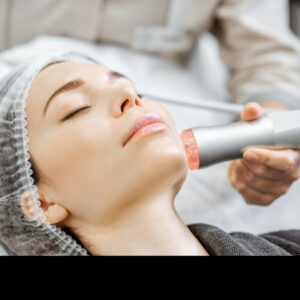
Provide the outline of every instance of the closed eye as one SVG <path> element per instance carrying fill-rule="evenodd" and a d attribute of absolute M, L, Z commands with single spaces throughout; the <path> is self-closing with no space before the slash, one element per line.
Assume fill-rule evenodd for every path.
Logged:
<path fill-rule="evenodd" d="M 83 110 L 84 110 L 91 107 L 92 106 L 87 106 L 80 108 L 74 111 L 66 116 L 61 120 L 62 122 L 66 120 L 71 118 L 72 117 L 76 114 Z"/>

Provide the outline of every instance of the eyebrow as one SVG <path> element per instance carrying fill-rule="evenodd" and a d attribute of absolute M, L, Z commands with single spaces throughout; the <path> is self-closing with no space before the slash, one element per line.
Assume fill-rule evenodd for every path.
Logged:
<path fill-rule="evenodd" d="M 112 79 L 117 78 L 125 78 L 131 81 L 132 81 L 130 78 L 123 74 L 119 72 L 113 71 L 112 71 L 108 72 L 109 79 L 110 78 Z"/>
<path fill-rule="evenodd" d="M 48 107 L 52 100 L 60 94 L 76 89 L 83 85 L 85 83 L 83 79 L 79 78 L 74 80 L 73 80 L 65 84 L 54 92 L 50 97 L 47 102 L 44 108 L 43 115 L 45 115 Z"/>
<path fill-rule="evenodd" d="M 50 104 L 54 98 L 63 93 L 71 91 L 76 89 L 84 85 L 85 83 L 85 81 L 83 79 L 79 78 L 77 79 L 75 79 L 65 84 L 58 89 L 51 95 L 46 104 L 43 111 L 43 112 L 44 117 Z M 108 75 L 110 79 L 123 78 L 125 78 L 131 81 L 128 77 L 118 72 L 113 71 L 109 71 L 107 75 Z"/>

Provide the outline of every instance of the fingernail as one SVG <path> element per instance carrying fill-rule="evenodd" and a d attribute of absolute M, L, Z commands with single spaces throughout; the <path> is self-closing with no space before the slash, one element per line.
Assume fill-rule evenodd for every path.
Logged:
<path fill-rule="evenodd" d="M 253 151 L 249 150 L 244 153 L 244 157 L 247 161 L 252 162 L 254 163 L 258 161 L 259 158 L 258 157 Z"/>

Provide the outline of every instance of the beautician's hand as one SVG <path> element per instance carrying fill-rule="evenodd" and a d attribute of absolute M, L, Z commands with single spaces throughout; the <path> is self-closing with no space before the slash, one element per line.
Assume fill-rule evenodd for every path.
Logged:
<path fill-rule="evenodd" d="M 244 198 L 247 203 L 261 205 L 269 205 L 276 199 L 286 193 L 293 182 L 299 178 L 300 151 L 279 147 L 248 147 L 243 150 L 243 159 L 234 160 L 230 163 L 228 173 L 230 182 L 234 188 L 236 188 Z M 241 117 L 242 121 L 249 121 L 257 119 L 262 115 L 262 109 L 260 105 L 256 103 L 250 103 L 246 105 Z"/>

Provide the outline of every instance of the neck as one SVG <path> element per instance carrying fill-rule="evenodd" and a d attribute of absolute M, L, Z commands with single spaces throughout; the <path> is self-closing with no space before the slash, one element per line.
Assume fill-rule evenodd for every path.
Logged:
<path fill-rule="evenodd" d="M 88 226 L 84 231 L 84 238 L 83 243 L 92 255 L 208 255 L 204 248 L 182 221 L 176 212 L 173 205 L 173 201 L 171 193 L 168 193 L 154 197 L 149 197 L 152 199 L 144 199 L 133 206 L 123 211 L 122 216 L 118 216 L 115 221 L 104 226 Z"/>

